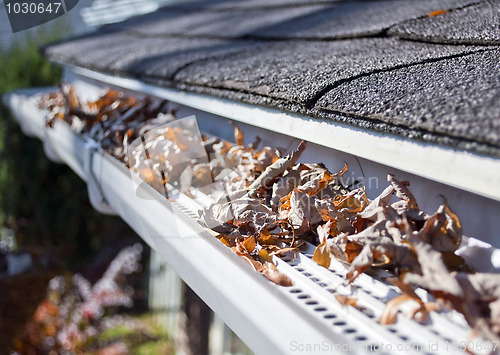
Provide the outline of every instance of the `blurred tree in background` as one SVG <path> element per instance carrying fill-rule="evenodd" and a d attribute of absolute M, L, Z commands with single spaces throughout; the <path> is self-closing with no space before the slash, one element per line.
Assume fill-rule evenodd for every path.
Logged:
<path fill-rule="evenodd" d="M 47 282 L 58 273 L 70 278 L 73 273 L 81 273 L 92 285 L 100 279 L 108 266 L 122 248 L 142 241 L 120 218 L 100 214 L 93 209 L 88 199 L 86 184 L 66 165 L 53 163 L 45 156 L 42 141 L 25 136 L 5 106 L 0 101 L 0 256 L 6 255 L 5 240 L 7 235 L 14 235 L 15 247 L 19 252 L 27 252 L 38 261 L 30 271 L 10 277 L 5 275 L 5 265 L 0 262 L 0 320 L 0 354 L 6 353 L 11 346 L 10 342 L 17 337 L 22 337 L 25 326 L 45 296 Z M 6 48 L 0 48 L 0 96 L 15 89 L 54 86 L 61 80 L 62 70 L 44 59 L 39 50 L 41 45 L 58 40 L 61 33 L 68 37 L 71 33 L 69 24 L 60 23 L 51 27 L 42 26 L 23 41 Z M 147 267 L 140 272 L 127 276 L 127 283 L 135 290 L 133 312 L 143 312 L 147 306 Z M 147 265 L 149 248 L 144 248 L 143 261 Z M 157 340 L 162 337 L 148 335 L 147 340 Z"/>
<path fill-rule="evenodd" d="M 58 258 L 62 263 L 64 268 L 80 271 L 94 259 L 97 252 L 109 238 L 119 239 L 122 234 L 132 234 L 118 218 L 101 215 L 92 209 L 88 200 L 86 184 L 65 165 L 52 163 L 45 156 L 42 143 L 36 139 L 26 137 L 2 103 L 0 109 L 0 224 L 7 230 L 12 230 L 20 247 L 43 251 Z M 52 28 L 49 32 L 42 29 L 22 43 L 18 43 L 7 49 L 0 49 L 0 95 L 19 88 L 53 86 L 61 80 L 61 69 L 45 60 L 39 50 L 39 45 L 56 40 L 60 34 L 68 35 L 69 30 L 60 26 Z M 119 250 L 118 244 L 114 250 Z"/>

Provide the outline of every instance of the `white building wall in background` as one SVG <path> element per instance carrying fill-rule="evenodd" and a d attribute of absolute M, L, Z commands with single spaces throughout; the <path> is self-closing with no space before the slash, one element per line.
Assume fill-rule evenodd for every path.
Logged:
<path fill-rule="evenodd" d="M 165 327 L 172 338 L 179 344 L 181 349 L 184 342 L 183 326 L 182 299 L 183 282 L 177 275 L 173 269 L 153 250 L 151 250 L 150 262 L 149 291 L 149 307 L 154 313 L 161 325 Z M 251 351 L 218 316 L 214 313 L 209 335 L 209 351 L 210 355 L 252 355 Z M 182 351 L 176 353 L 182 355 Z"/>
<path fill-rule="evenodd" d="M 88 26 L 100 26 L 106 24 L 120 22 L 128 18 L 156 11 L 160 7 L 178 2 L 186 2 L 181 0 L 95 0 L 91 6 L 82 10 L 82 15 L 85 22 Z"/>

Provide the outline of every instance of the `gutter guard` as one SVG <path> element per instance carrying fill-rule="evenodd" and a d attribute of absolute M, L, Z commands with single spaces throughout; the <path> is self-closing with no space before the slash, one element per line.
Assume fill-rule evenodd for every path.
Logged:
<path fill-rule="evenodd" d="M 326 330 L 311 317 L 282 296 L 283 291 L 262 276 L 256 273 L 241 259 L 174 205 L 145 183 L 141 194 L 149 195 L 149 199 L 137 197 L 130 172 L 126 167 L 88 141 L 75 134 L 66 122 L 58 122 L 53 129 L 47 130 L 44 126 L 44 113 L 37 108 L 33 98 L 26 99 L 35 93 L 32 89 L 6 95 L 3 100 L 11 109 L 27 135 L 36 135 L 54 149 L 58 161 L 63 161 L 92 186 L 94 180 L 102 192 L 101 199 L 107 204 L 103 208 L 121 216 L 177 273 L 230 327 L 234 332 L 258 354 L 276 354 L 289 352 L 291 344 L 348 344 L 341 353 L 364 353 L 350 345 L 350 339 Z M 260 305 L 258 313 L 253 306 L 256 302 Z M 94 207 L 100 208 L 95 202 L 100 200 L 95 195 Z M 170 237 L 165 238 L 166 231 Z M 89 187 L 90 193 L 94 187 Z"/>
<path fill-rule="evenodd" d="M 314 250 L 313 246 L 293 260 L 275 259 L 279 271 L 288 275 L 295 284 L 289 288 L 274 285 L 252 269 L 240 258 L 194 221 L 197 209 L 189 199 L 171 203 L 150 186 L 143 184 L 139 195 L 130 172 L 124 165 L 102 150 L 97 143 L 74 133 L 66 122 L 58 121 L 53 129 L 47 130 L 44 124 L 44 113 L 37 108 L 34 98 L 26 98 L 36 92 L 29 90 L 8 95 L 4 98 L 25 131 L 36 135 L 50 146 L 58 160 L 66 163 L 88 183 L 90 199 L 97 210 L 120 215 L 178 274 L 229 326 L 257 354 L 295 353 L 299 354 L 322 353 L 388 354 L 395 351 L 419 354 L 439 354 L 456 353 L 469 338 L 470 330 L 462 316 L 455 312 L 431 315 L 432 323 L 424 326 L 401 315 L 396 326 L 381 326 L 376 320 L 395 291 L 394 287 L 385 282 L 383 273 L 377 280 L 363 273 L 350 287 L 343 285 L 346 269 L 340 262 L 333 261 L 329 271 L 318 266 L 310 258 Z M 355 288 L 361 309 L 347 307 L 336 300 L 332 293 L 350 293 Z"/>

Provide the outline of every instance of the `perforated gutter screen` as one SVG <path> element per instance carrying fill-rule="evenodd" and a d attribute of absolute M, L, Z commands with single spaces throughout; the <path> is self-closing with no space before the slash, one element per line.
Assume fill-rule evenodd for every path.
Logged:
<path fill-rule="evenodd" d="M 257 273 L 246 263 L 195 222 L 199 210 L 206 202 L 201 193 L 194 199 L 182 195 L 174 204 L 161 197 L 158 192 L 146 185 L 138 196 L 129 169 L 101 149 L 97 142 L 75 134 L 66 123 L 57 124 L 52 130 L 44 126 L 44 113 L 38 109 L 32 96 L 37 90 L 13 93 L 5 99 L 27 135 L 36 136 L 42 140 L 48 157 L 55 161 L 67 163 L 88 185 L 89 196 L 94 207 L 101 212 L 120 215 L 231 328 L 257 354 L 366 353 L 384 354 L 399 353 L 434 354 L 456 353 L 469 337 L 471 331 L 462 316 L 455 312 L 431 313 L 431 323 L 422 325 L 400 314 L 396 326 L 381 326 L 377 321 L 386 303 L 397 293 L 396 288 L 385 281 L 388 274 L 362 275 L 350 286 L 345 286 L 345 265 L 333 261 L 329 270 L 320 267 L 310 259 L 315 248 L 311 245 L 294 259 L 274 259 L 278 269 L 293 280 L 294 287 L 282 287 L 275 285 Z M 199 104 L 188 108 L 189 96 L 183 93 L 151 88 L 147 93 L 180 102 L 182 115 L 197 114 L 207 127 L 224 127 L 220 122 L 228 117 L 235 118 L 239 106 L 225 107 L 226 115 L 213 116 L 221 110 L 212 101 L 210 108 L 201 111 Z M 257 134 L 277 142 L 289 142 L 298 138 L 285 135 L 291 128 L 281 125 L 282 135 L 262 129 L 263 123 L 256 119 L 254 128 L 247 127 L 250 135 Z M 312 145 L 310 154 L 318 158 L 325 158 L 327 166 L 348 159 L 347 154 L 319 145 Z M 410 175 L 417 180 L 417 194 L 421 183 L 423 193 L 440 191 L 444 194 L 460 194 L 460 190 L 450 186 L 443 188 L 442 184 Z M 356 293 L 359 308 L 344 306 L 332 295 Z M 484 205 L 492 211 L 500 212 L 499 204 L 477 193 L 474 201 L 468 203 Z M 77 76 L 72 80 L 84 82 L 79 85 L 88 89 L 118 82 L 99 83 Z M 366 163 L 366 168 L 386 174 L 381 163 Z M 122 87 L 145 92 L 137 83 L 124 81 Z M 428 297 L 425 291 L 418 290 L 424 302 Z M 226 128 L 220 128 L 220 135 L 227 135 Z M 307 131 L 300 138 L 312 137 Z M 498 161 L 494 161 L 493 170 L 498 169 Z M 262 112 L 254 109 L 255 118 Z M 487 241 L 498 243 L 498 237 Z M 246 113 L 239 119 L 245 121 Z M 270 126 L 277 124 L 267 120 Z M 493 192 L 498 199 L 498 190 Z M 397 170 L 401 174 L 410 174 Z"/>

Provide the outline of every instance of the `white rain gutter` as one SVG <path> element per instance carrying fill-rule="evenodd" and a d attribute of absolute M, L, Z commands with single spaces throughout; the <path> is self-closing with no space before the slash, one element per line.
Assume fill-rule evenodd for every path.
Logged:
<path fill-rule="evenodd" d="M 30 90 L 7 95 L 4 99 L 20 123 L 26 134 L 41 138 L 50 157 L 67 164 L 87 182 L 90 200 L 95 208 L 102 212 L 120 215 L 228 325 L 257 354 L 365 353 L 386 354 L 396 351 L 412 354 L 455 354 L 458 346 L 469 340 L 470 330 L 462 316 L 455 312 L 431 314 L 432 322 L 424 326 L 401 315 L 395 327 L 382 326 L 376 322 L 387 302 L 395 293 L 392 286 L 363 274 L 353 284 L 360 309 L 341 305 L 331 293 L 349 294 L 351 290 L 344 286 L 345 268 L 341 263 L 333 261 L 329 271 L 316 265 L 310 258 L 313 248 L 299 254 L 295 260 L 276 260 L 278 269 L 293 279 L 294 287 L 290 288 L 276 286 L 254 271 L 242 260 L 195 222 L 190 200 L 171 203 L 147 185 L 137 192 L 133 177 L 126 167 L 101 149 L 97 143 L 73 133 L 67 123 L 58 121 L 53 129 L 46 128 L 43 122 L 45 114 L 36 107 L 34 100 L 29 98 L 36 91 Z M 277 144 L 285 144 L 294 140 L 286 135 L 310 140 L 319 144 L 309 145 L 302 159 L 310 161 L 323 161 L 328 166 L 335 166 L 346 160 L 353 166 L 351 154 L 341 153 L 338 143 L 327 141 L 328 134 L 319 131 L 315 136 L 306 126 L 310 124 L 317 128 L 317 122 L 301 117 L 266 109 L 145 85 L 137 81 L 121 79 L 86 71 L 74 71 L 80 75 L 87 74 L 94 80 L 101 79 L 100 84 L 94 87 L 89 83 L 88 91 L 95 91 L 105 83 L 163 98 L 183 105 L 182 114 L 192 114 L 186 106 L 195 108 L 201 130 L 214 129 L 224 134 L 226 116 L 251 125 L 244 126 L 244 131 L 252 136 L 258 135 Z M 449 194 L 454 206 L 464 199 L 459 190 L 423 179 L 411 188 L 417 188 L 417 195 L 444 193 Z M 345 135 L 338 140 L 346 143 L 343 149 L 352 148 L 347 142 L 363 132 L 345 127 L 323 123 L 319 126 L 331 134 Z M 479 197 L 475 200 L 468 200 L 464 208 L 484 204 L 491 212 L 500 207 L 497 201 Z M 375 172 L 384 166 L 363 161 L 365 171 Z M 493 214 L 489 214 L 485 220 L 494 222 Z M 273 133 L 266 135 L 269 128 L 282 134 Z M 303 132 L 292 124 L 302 124 Z M 479 227 L 488 223 L 479 220 Z M 199 110 L 220 114 L 215 116 Z M 323 148 L 333 145 L 336 150 Z M 362 157 L 373 156 L 369 151 Z"/>
<path fill-rule="evenodd" d="M 44 127 L 45 113 L 40 111 L 31 97 L 34 93 L 33 89 L 5 95 L 4 100 L 16 117 L 25 133 L 43 140 L 45 149 L 55 161 L 65 163 L 87 182 L 90 200 L 98 211 L 120 215 L 176 272 L 228 325 L 256 354 L 283 354 L 289 352 L 291 344 L 351 344 L 349 339 L 326 329 L 313 318 L 290 301 L 286 289 L 273 284 L 256 272 L 246 263 L 184 213 L 148 185 L 144 185 L 139 198 L 129 170 L 125 166 L 100 149 L 90 140 L 86 140 L 72 131 L 66 122 L 58 121 L 52 129 Z M 359 353 L 359 349 L 346 346 L 342 353 Z"/>

